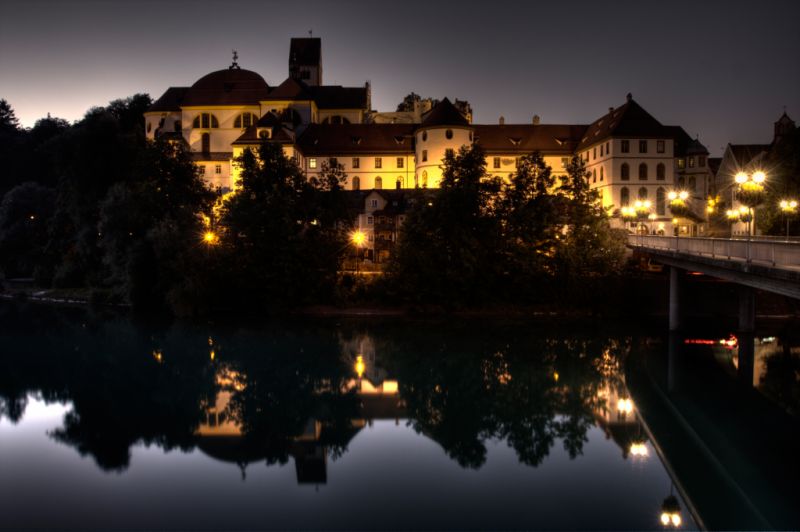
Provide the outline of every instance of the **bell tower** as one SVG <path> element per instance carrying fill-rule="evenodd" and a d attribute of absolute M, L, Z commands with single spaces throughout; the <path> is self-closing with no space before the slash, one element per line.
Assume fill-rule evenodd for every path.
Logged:
<path fill-rule="evenodd" d="M 291 38 L 289 61 L 289 75 L 291 78 L 301 82 L 309 86 L 318 86 L 322 85 L 321 38 L 308 37 L 308 38 Z"/>

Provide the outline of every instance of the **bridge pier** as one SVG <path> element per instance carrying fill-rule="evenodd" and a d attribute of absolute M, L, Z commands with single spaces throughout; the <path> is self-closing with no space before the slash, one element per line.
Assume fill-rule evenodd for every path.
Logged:
<path fill-rule="evenodd" d="M 669 331 L 678 331 L 681 325 L 680 320 L 681 317 L 679 299 L 681 286 L 681 278 L 679 268 L 670 265 L 669 300 Z"/>
<path fill-rule="evenodd" d="M 755 293 L 753 288 L 745 286 L 739 286 L 739 324 L 738 347 L 738 373 L 739 381 L 743 387 L 748 388 L 753 386 L 755 368 L 754 363 L 755 347 L 755 339 L 754 335 L 755 325 Z"/>

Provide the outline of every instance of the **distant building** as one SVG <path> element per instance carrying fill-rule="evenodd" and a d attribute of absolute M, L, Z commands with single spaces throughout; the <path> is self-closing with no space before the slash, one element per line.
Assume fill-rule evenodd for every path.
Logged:
<path fill-rule="evenodd" d="M 485 149 L 488 172 L 506 178 L 514 172 L 520 157 L 539 151 L 556 176 L 563 175 L 569 158 L 576 154 L 586 160 L 591 186 L 601 194 L 603 205 L 618 214 L 619 208 L 641 199 L 650 201 L 656 219 L 648 222 L 648 231 L 673 233 L 673 219 L 667 203 L 667 192 L 678 187 L 690 190 L 695 219 L 681 221 L 687 231 L 697 231 L 696 221 L 702 220 L 710 179 L 707 149 L 678 126 L 664 126 L 628 95 L 625 102 L 589 124 L 544 124 L 537 115 L 528 124 L 506 124 L 502 116 L 496 124 L 472 124 L 472 108 L 464 101 L 416 99 L 402 111 L 380 112 L 371 109 L 371 88 L 368 82 L 358 87 L 333 86 L 324 84 L 320 38 L 290 39 L 289 77 L 277 86 L 270 86 L 259 74 L 239 67 L 236 56 L 229 68 L 207 74 L 189 87 L 171 87 L 144 113 L 148 138 L 160 135 L 186 142 L 207 182 L 225 192 L 235 188 L 239 173 L 233 162 L 247 147 L 255 147 L 264 140 L 281 144 L 284 151 L 310 176 L 320 173 L 324 163 L 342 165 L 347 175 L 347 190 L 397 190 L 437 188 L 442 176 L 441 162 L 447 153 L 474 142 Z M 379 192 L 377 199 L 390 207 L 382 219 L 396 218 L 390 193 Z M 373 238 L 391 237 L 393 231 L 373 231 Z M 384 249 L 372 248 L 376 260 L 380 260 Z"/>

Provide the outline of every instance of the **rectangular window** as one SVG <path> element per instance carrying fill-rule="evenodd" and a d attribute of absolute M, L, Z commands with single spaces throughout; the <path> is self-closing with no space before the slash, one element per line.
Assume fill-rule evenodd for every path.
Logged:
<path fill-rule="evenodd" d="M 699 156 L 698 159 L 698 166 L 701 167 L 705 167 L 706 165 L 706 157 L 704 156 Z"/>
<path fill-rule="evenodd" d="M 308 161 L 308 167 L 311 169 L 316 169 L 317 167 L 317 159 L 315 158 L 309 158 Z"/>
<path fill-rule="evenodd" d="M 367 224 L 369 225 L 373 225 L 374 220 L 373 216 L 368 216 L 367 220 Z"/>
<path fill-rule="evenodd" d="M 376 199 L 372 199 L 371 202 L 371 207 L 376 208 L 377 208 L 378 204 L 378 200 Z"/>
<path fill-rule="evenodd" d="M 493 168 L 497 169 L 500 168 L 500 157 L 493 157 Z"/>
<path fill-rule="evenodd" d="M 331 168 L 336 168 L 338 165 L 338 159 L 334 157 L 330 157 L 332 158 L 329 158 L 329 164 Z"/>
<path fill-rule="evenodd" d="M 215 174 L 221 174 L 222 172 L 222 166 L 221 164 L 217 164 L 216 166 L 215 164 Z"/>
<path fill-rule="evenodd" d="M 657 143 L 657 153 L 665 153 L 665 141 L 661 140 L 658 140 Z"/>
<path fill-rule="evenodd" d="M 402 157 L 398 157 L 396 161 L 397 161 L 397 168 L 403 168 L 404 166 L 404 160 Z"/>
<path fill-rule="evenodd" d="M 205 165 L 200 165 L 199 168 L 199 174 L 200 176 L 204 176 L 206 172 L 206 170 Z"/>
<path fill-rule="evenodd" d="M 597 147 L 593 148 L 593 159 L 594 161 L 597 157 Z"/>
<path fill-rule="evenodd" d="M 689 157 L 688 160 L 688 164 L 689 168 L 693 168 L 695 165 L 695 161 L 694 157 Z"/>
<path fill-rule="evenodd" d="M 606 142 L 606 154 L 610 154 L 610 142 Z"/>
<path fill-rule="evenodd" d="M 380 157 L 376 157 L 375 160 L 375 168 L 382 168 L 382 158 Z"/>
<path fill-rule="evenodd" d="M 604 145 L 601 145 L 600 148 L 600 156 L 603 157 L 604 153 Z"/>
<path fill-rule="evenodd" d="M 681 169 L 685 168 L 685 160 L 686 159 L 680 158 L 678 160 L 678 168 Z"/>
<path fill-rule="evenodd" d="M 427 150 L 423 150 L 422 153 L 422 161 L 425 162 L 428 160 L 428 154 Z"/>
<path fill-rule="evenodd" d="M 569 162 L 569 159 L 567 158 L 561 158 L 561 164 L 562 168 L 566 168 Z"/>
<path fill-rule="evenodd" d="M 624 153 L 629 153 L 630 149 L 629 142 L 629 140 L 622 140 L 621 143 L 621 152 Z"/>
<path fill-rule="evenodd" d="M 639 153 L 647 153 L 648 149 L 647 144 L 647 140 L 640 140 L 639 143 Z"/>
<path fill-rule="evenodd" d="M 360 159 L 357 157 L 353 157 L 352 160 L 352 168 L 360 168 Z"/>

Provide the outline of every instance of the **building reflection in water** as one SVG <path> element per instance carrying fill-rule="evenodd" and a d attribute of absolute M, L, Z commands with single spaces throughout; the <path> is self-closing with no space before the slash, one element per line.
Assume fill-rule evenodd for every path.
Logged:
<path fill-rule="evenodd" d="M 377 365 L 374 343 L 369 335 L 362 335 L 342 345 L 343 360 L 352 370 L 352 376 L 344 381 L 340 390 L 332 390 L 328 381 L 315 389 L 316 394 L 355 394 L 358 398 L 358 415 L 348 420 L 349 429 L 344 446 L 365 426 L 371 426 L 374 420 L 393 419 L 397 424 L 406 414 L 404 405 L 398 394 L 398 381 L 389 378 L 385 369 Z M 244 392 L 248 385 L 248 375 L 221 364 L 216 373 L 217 392 L 215 396 L 204 403 L 204 418 L 196 432 L 198 448 L 210 457 L 223 461 L 236 463 L 241 470 L 242 478 L 246 478 L 246 468 L 251 463 L 265 460 L 260 447 L 247 440 L 242 424 L 234 419 L 230 412 L 230 404 L 235 394 Z M 288 450 L 294 461 L 298 484 L 325 484 L 327 480 L 327 461 L 330 450 L 324 441 L 328 425 L 322 420 L 311 417 L 306 420 L 302 432 L 289 435 L 291 442 Z M 212 346 L 210 358 L 213 362 L 217 357 Z"/>

